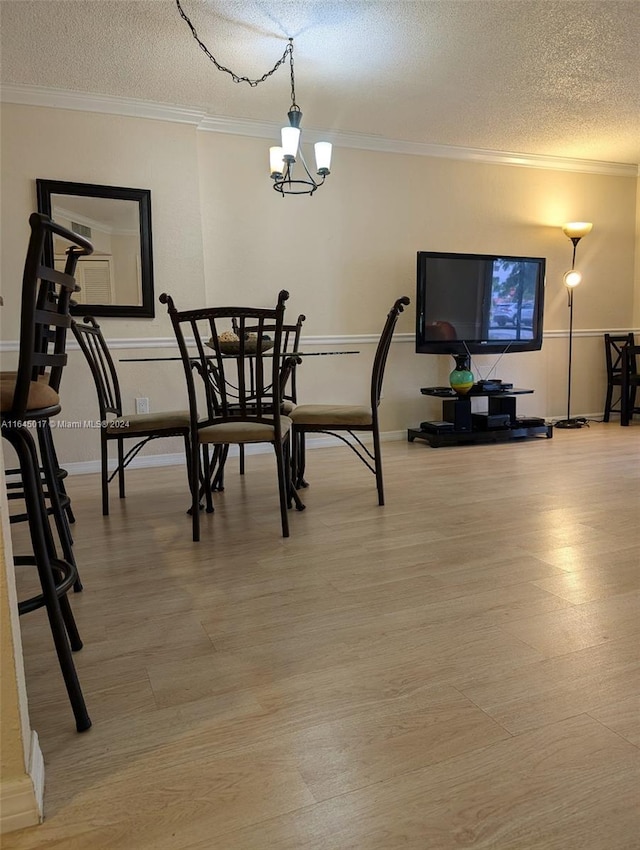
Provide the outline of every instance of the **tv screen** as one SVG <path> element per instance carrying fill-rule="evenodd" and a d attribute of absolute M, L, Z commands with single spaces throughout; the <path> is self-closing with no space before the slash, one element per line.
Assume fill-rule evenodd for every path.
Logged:
<path fill-rule="evenodd" d="M 539 350 L 542 344 L 542 334 L 545 278 L 545 258 L 433 252 L 421 251 L 417 255 L 416 350 L 420 353 L 458 354 L 467 352 L 471 354 L 498 353 Z"/>

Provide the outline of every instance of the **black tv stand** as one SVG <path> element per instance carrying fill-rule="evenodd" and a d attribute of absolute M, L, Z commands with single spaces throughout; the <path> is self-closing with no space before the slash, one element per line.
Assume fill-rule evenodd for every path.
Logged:
<path fill-rule="evenodd" d="M 421 423 L 420 428 L 408 430 L 408 441 L 412 442 L 416 439 L 424 440 L 434 447 L 472 443 L 498 442 L 535 437 L 553 438 L 553 426 L 536 417 L 518 417 L 516 410 L 516 395 L 534 393 L 531 389 L 513 388 L 509 383 L 497 389 L 489 388 L 485 385 L 475 384 L 466 396 L 459 396 L 452 390 L 445 387 L 426 387 L 421 389 L 422 394 L 441 398 L 443 402 L 443 417 L 441 421 Z M 471 399 L 479 396 L 488 398 L 488 413 L 472 413 Z"/>

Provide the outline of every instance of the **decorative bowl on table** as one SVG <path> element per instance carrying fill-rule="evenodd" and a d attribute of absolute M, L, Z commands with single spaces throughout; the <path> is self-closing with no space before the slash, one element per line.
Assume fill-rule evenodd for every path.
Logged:
<path fill-rule="evenodd" d="M 240 353 L 240 341 L 238 337 L 232 338 L 230 332 L 225 332 L 219 336 L 219 346 L 222 353 L 227 354 L 236 355 Z M 258 349 L 258 340 L 256 334 L 249 334 L 245 340 L 244 349 L 245 353 L 250 354 L 255 354 Z M 270 350 L 275 345 L 273 341 L 263 337 L 261 348 L 262 352 Z M 207 344 L 209 347 L 214 348 L 211 338 Z"/>

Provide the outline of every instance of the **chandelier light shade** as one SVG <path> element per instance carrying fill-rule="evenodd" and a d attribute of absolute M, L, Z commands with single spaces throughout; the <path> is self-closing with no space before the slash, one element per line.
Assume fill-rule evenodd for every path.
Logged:
<path fill-rule="evenodd" d="M 567 392 L 567 418 L 554 423 L 556 428 L 565 429 L 578 429 L 587 424 L 585 418 L 571 418 L 571 397 L 572 363 L 573 313 L 573 296 L 575 288 L 582 282 L 582 274 L 575 267 L 576 249 L 579 242 L 582 238 L 591 232 L 593 224 L 589 222 L 570 222 L 563 225 L 562 229 L 564 234 L 570 239 L 573 245 L 572 268 L 564 274 L 563 281 L 568 291 L 569 321 L 568 377 Z"/>
<path fill-rule="evenodd" d="M 332 152 L 332 143 L 322 141 L 320 142 L 316 142 L 314 146 L 318 174 L 327 176 L 330 172 L 330 167 Z"/>
<path fill-rule="evenodd" d="M 290 124 L 291 126 L 283 127 L 281 131 L 282 147 L 283 155 L 285 162 L 294 162 L 298 151 L 300 136 L 300 130 L 298 126 L 294 126 Z M 288 117 L 291 119 L 301 115 L 301 113 L 294 113 Z"/>

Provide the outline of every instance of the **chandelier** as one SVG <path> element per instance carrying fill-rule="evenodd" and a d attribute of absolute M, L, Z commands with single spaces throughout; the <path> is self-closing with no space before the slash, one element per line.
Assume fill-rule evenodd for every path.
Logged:
<path fill-rule="evenodd" d="M 270 147 L 270 175 L 274 182 L 273 188 L 283 194 L 312 194 L 324 183 L 326 176 L 330 174 L 330 165 L 332 149 L 331 143 L 324 141 L 316 142 L 314 146 L 318 181 L 311 174 L 300 148 L 300 127 L 302 112 L 296 102 L 293 56 L 293 39 L 289 39 L 289 45 L 287 49 L 289 56 L 291 80 L 291 105 L 288 114 L 289 126 L 283 127 L 281 131 L 282 145 Z M 293 167 L 296 162 L 296 155 L 298 155 L 305 175 L 294 176 Z"/>
<path fill-rule="evenodd" d="M 195 40 L 201 49 L 217 69 L 230 75 L 235 83 L 245 82 L 253 88 L 266 80 L 289 58 L 291 85 L 291 104 L 288 113 L 289 125 L 281 129 L 281 145 L 270 147 L 270 175 L 273 181 L 273 188 L 283 196 L 308 194 L 312 195 L 330 173 L 330 165 L 332 149 L 331 143 L 321 141 L 315 143 L 316 177 L 312 176 L 300 147 L 300 126 L 302 115 L 300 108 L 296 102 L 293 54 L 293 39 L 291 38 L 282 56 L 273 67 L 260 78 L 254 80 L 236 74 L 219 63 L 199 37 L 193 24 L 184 11 L 179 0 L 175 0 L 180 15 L 187 24 Z M 299 159 L 302 168 L 294 175 L 294 167 Z"/>

